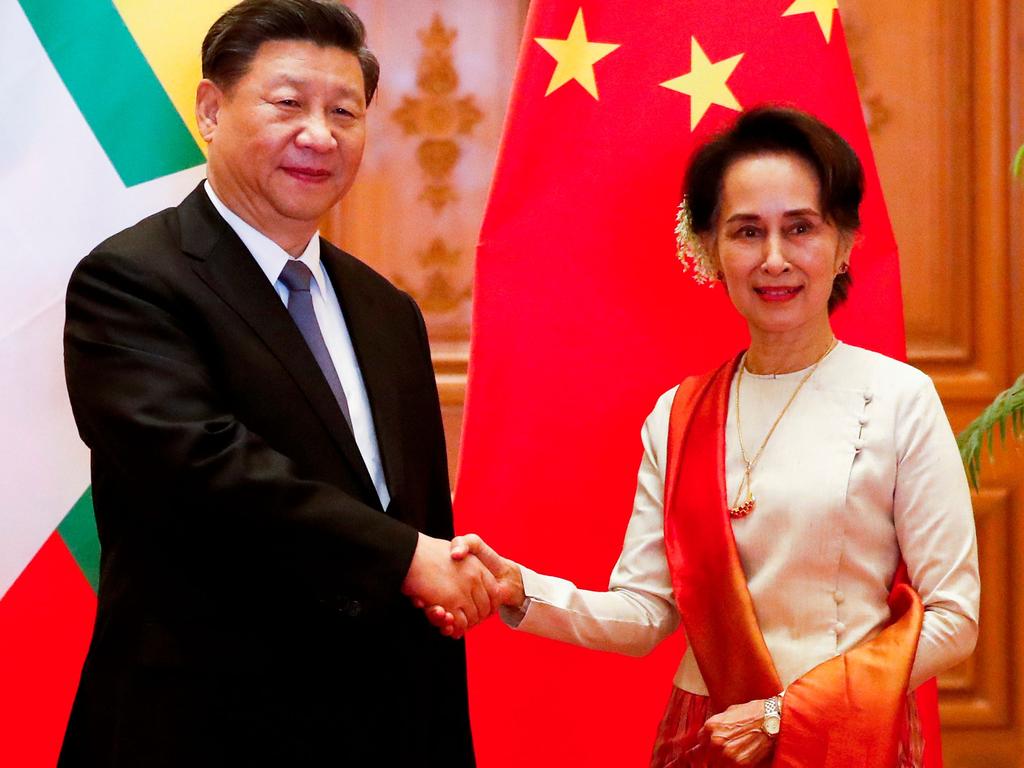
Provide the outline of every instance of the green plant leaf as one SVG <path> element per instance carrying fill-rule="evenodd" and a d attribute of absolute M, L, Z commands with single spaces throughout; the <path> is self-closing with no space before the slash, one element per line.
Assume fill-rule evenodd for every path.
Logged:
<path fill-rule="evenodd" d="M 990 459 L 993 454 L 995 433 L 998 429 L 1001 444 L 1005 442 L 1008 431 L 1017 440 L 1024 440 L 1024 374 L 1022 374 L 1012 386 L 1000 393 L 986 409 L 959 434 L 957 442 L 971 485 L 977 490 L 979 486 L 982 446 L 986 443 Z M 1007 420 L 1011 428 L 1007 431 Z"/>

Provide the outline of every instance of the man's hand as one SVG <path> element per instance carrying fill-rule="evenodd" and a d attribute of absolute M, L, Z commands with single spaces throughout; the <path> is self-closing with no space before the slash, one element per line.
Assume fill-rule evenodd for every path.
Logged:
<path fill-rule="evenodd" d="M 454 538 L 450 547 L 450 556 L 452 560 L 461 562 L 476 559 L 483 563 L 496 580 L 497 588 L 498 605 L 521 606 L 525 599 L 525 593 L 521 572 L 517 564 L 500 556 L 492 549 L 476 534 L 468 534 Z M 425 601 L 419 607 L 429 606 L 424 609 L 429 621 L 440 629 L 443 634 L 457 638 L 462 636 L 465 631 L 459 628 L 458 615 L 439 604 L 432 604 Z"/>
<path fill-rule="evenodd" d="M 499 601 L 500 605 L 520 606 L 525 600 L 524 586 L 520 569 L 516 563 L 500 556 L 476 534 L 468 534 L 453 538 L 449 551 L 452 559 L 459 561 L 464 560 L 471 555 L 479 559 L 497 580 L 499 591 Z"/>
<path fill-rule="evenodd" d="M 489 616 L 500 604 L 500 595 L 497 581 L 490 571 L 475 557 L 453 558 L 450 553 L 451 547 L 449 542 L 420 533 L 414 555 L 402 587 L 403 593 L 410 597 L 419 608 L 428 605 L 444 606 L 446 616 L 451 616 L 451 631 L 444 633 L 460 637 L 466 630 Z"/>
<path fill-rule="evenodd" d="M 709 768 L 751 768 L 767 761 L 774 749 L 774 740 L 762 730 L 764 719 L 764 700 L 758 699 L 739 705 L 734 705 L 707 720 L 699 733 L 697 745 L 687 752 L 686 757 L 695 765 L 705 765 Z"/>

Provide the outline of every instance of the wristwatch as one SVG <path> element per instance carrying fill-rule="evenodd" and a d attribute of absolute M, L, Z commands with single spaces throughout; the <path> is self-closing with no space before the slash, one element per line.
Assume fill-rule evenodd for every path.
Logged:
<path fill-rule="evenodd" d="M 764 716 L 762 726 L 762 731 L 770 737 L 774 737 L 779 733 L 781 725 L 781 717 L 782 703 L 780 695 L 775 696 L 764 700 Z"/>

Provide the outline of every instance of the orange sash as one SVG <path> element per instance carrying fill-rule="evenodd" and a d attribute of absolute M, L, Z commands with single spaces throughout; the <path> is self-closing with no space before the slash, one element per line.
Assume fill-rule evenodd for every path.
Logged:
<path fill-rule="evenodd" d="M 783 689 L 760 630 L 732 532 L 725 489 L 725 431 L 731 382 L 739 357 L 702 376 L 686 379 L 679 387 L 673 403 L 669 429 L 665 497 L 665 543 L 674 592 L 688 640 L 709 691 L 712 712 L 721 712 L 729 706 L 775 695 Z M 916 651 L 923 615 L 921 600 L 902 578 L 890 594 L 891 624 L 874 639 L 849 652 L 820 664 L 787 688 L 782 723 L 772 764 L 777 768 L 893 768 L 896 762 L 910 671 Z"/>

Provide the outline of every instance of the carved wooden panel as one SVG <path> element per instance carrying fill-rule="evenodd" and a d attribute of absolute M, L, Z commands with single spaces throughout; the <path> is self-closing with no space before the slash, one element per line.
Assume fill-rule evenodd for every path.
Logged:
<path fill-rule="evenodd" d="M 1009 660 L 1004 651 L 1011 641 L 1009 606 L 1003 598 L 1003 589 L 984 589 L 981 609 L 985 631 L 981 633 L 975 654 L 964 663 L 944 674 L 940 679 L 944 722 L 950 727 L 1006 727 L 1011 724 L 1010 703 L 1013 694 L 1008 669 Z M 973 497 L 978 532 L 981 573 L 984 585 L 1007 584 L 1011 576 L 1009 569 L 1010 546 L 1013 534 L 1013 494 L 1005 487 L 984 489 Z"/>
<path fill-rule="evenodd" d="M 452 481 L 456 470 L 465 392 L 475 250 L 528 6 L 527 0 L 347 0 L 367 25 L 369 45 L 381 61 L 381 87 L 368 115 L 368 142 L 362 168 L 352 191 L 322 222 L 322 233 L 378 270 L 414 296 L 425 315 L 439 383 Z"/>
<path fill-rule="evenodd" d="M 970 2 L 882 4 L 852 0 L 843 7 L 844 22 L 880 167 L 889 209 L 899 236 L 904 274 L 928 283 L 928 292 L 906 289 L 904 298 L 908 333 L 914 356 L 964 364 L 972 355 L 968 325 L 946 311 L 953 299 L 967 308 L 970 291 L 970 261 L 964 258 L 970 241 L 967 227 L 968 209 L 959 198 L 963 191 L 949 182 L 956 179 L 969 184 L 972 162 L 969 153 L 950 151 L 970 137 L 972 122 L 970 112 Z M 878 51 L 900 51 L 899 59 L 877 57 Z M 907 147 L 913 147 L 912 162 L 907 162 Z M 959 258 L 934 258 L 939 253 Z"/>
<path fill-rule="evenodd" d="M 1024 764 L 1021 748 L 1024 744 L 1024 726 L 1021 719 L 1024 684 L 1024 671 L 1017 662 L 1016 652 L 1024 646 L 1024 630 L 1018 596 L 1024 593 L 1024 578 L 1017 563 L 1024 546 L 1024 499 L 1024 453 L 1017 447 L 997 451 L 997 460 L 985 466 L 982 489 L 975 498 L 983 592 L 979 643 L 973 658 L 942 677 L 940 698 L 943 722 L 943 741 L 947 768 L 1007 768 Z"/>
<path fill-rule="evenodd" d="M 1009 192 L 1009 164 L 1007 56 L 1010 4 L 1001 0 L 928 0 L 897 4 L 874 0 L 847 0 L 841 8 L 871 130 L 877 162 L 901 252 L 908 347 L 911 360 L 933 374 L 942 395 L 956 399 L 982 399 L 994 395 L 1006 373 L 1000 351 L 1006 342 L 1005 295 L 993 295 L 1008 258 L 1007 219 Z"/>
<path fill-rule="evenodd" d="M 1008 168 L 1015 146 L 1024 140 L 1021 88 L 1024 84 L 1024 8 L 1009 0 L 917 0 L 900 4 L 882 0 L 843 0 L 842 11 L 881 178 L 900 249 L 910 361 L 933 376 L 955 429 L 962 428 L 1024 369 L 1024 329 L 1018 307 L 1024 292 L 1021 278 L 1022 242 L 1015 225 L 1024 215 L 1020 185 L 1013 182 Z M 1017 561 L 1024 542 L 1024 456 L 1009 449 L 983 471 L 983 489 L 974 496 L 983 584 L 981 632 L 975 656 L 939 680 L 947 768 L 1024 766 L 1024 675 L 1012 652 L 1024 648 L 1024 612 L 1020 605 L 1024 584 Z"/>
<path fill-rule="evenodd" d="M 382 63 L 380 89 L 368 117 L 368 142 L 362 169 L 353 190 L 323 224 L 325 234 L 362 258 L 412 294 L 423 309 L 436 354 L 465 361 L 469 332 L 474 254 L 517 55 L 523 20 L 523 6 L 518 2 L 482 3 L 475 0 L 353 0 L 350 4 L 367 24 L 370 45 Z"/>

